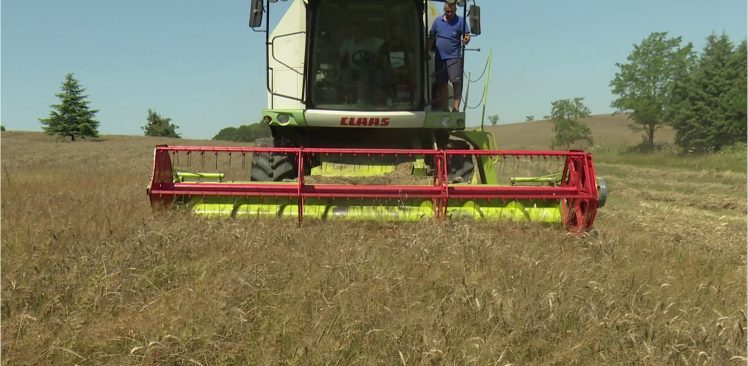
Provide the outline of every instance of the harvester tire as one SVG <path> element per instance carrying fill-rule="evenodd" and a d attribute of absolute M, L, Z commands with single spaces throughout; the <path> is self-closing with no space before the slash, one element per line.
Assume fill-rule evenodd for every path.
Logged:
<path fill-rule="evenodd" d="M 262 181 L 266 182 L 290 180 L 296 179 L 297 175 L 296 163 L 293 154 L 265 153 L 255 153 L 252 157 L 252 162 L 250 170 L 250 181 Z M 275 147 L 273 139 L 258 139 L 254 145 L 258 147 Z"/>
<path fill-rule="evenodd" d="M 448 178 L 450 183 L 471 183 L 475 168 L 472 155 L 460 156 L 462 155 L 451 155 L 448 162 Z M 450 140 L 446 148 L 451 149 L 467 150 L 471 148 L 467 142 L 459 140 Z"/>

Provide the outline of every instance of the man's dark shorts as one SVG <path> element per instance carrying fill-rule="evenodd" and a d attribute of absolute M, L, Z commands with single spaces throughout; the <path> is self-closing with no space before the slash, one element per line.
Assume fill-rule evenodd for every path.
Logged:
<path fill-rule="evenodd" d="M 463 73 L 463 62 L 461 58 L 442 60 L 437 58 L 435 61 L 435 82 L 444 84 L 449 81 L 454 83 L 462 81 Z"/>

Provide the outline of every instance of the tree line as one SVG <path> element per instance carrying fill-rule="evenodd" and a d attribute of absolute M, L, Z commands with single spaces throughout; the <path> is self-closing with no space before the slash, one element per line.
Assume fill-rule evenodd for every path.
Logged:
<path fill-rule="evenodd" d="M 618 97 L 610 104 L 620 112 L 631 113 L 634 131 L 644 131 L 646 147 L 654 147 L 654 134 L 660 126 L 669 125 L 676 129 L 675 143 L 686 150 L 707 152 L 718 151 L 727 146 L 746 140 L 746 92 L 747 53 L 745 40 L 735 46 L 726 34 L 708 36 L 701 54 L 694 53 L 692 43 L 682 44 L 682 37 L 669 38 L 666 32 L 657 32 L 651 34 L 633 49 L 626 62 L 617 64 L 618 71 L 610 84 L 612 91 Z"/>
<path fill-rule="evenodd" d="M 644 134 L 643 148 L 653 149 L 656 130 L 668 124 L 675 130 L 675 143 L 686 151 L 713 152 L 738 142 L 745 142 L 747 130 L 746 111 L 747 53 L 745 40 L 735 46 L 726 34 L 709 36 L 701 53 L 694 52 L 692 43 L 683 44 L 682 37 L 669 37 L 667 32 L 654 32 L 634 47 L 624 63 L 616 63 L 617 71 L 609 84 L 615 97 L 611 104 L 618 112 L 627 113 L 633 122 L 630 126 L 633 130 Z M 61 103 L 53 105 L 49 117 L 40 119 L 46 133 L 75 139 L 98 136 L 99 123 L 94 117 L 98 111 L 89 107 L 85 91 L 71 73 L 67 74 L 57 95 Z M 585 140 L 592 145 L 591 131 L 578 120 L 590 116 L 590 111 L 583 103 L 583 97 L 553 101 L 550 117 L 555 135 L 552 145 L 569 147 L 573 142 Z M 249 142 L 270 135 L 269 127 L 261 123 L 223 128 L 213 139 L 218 140 Z M 145 136 L 181 137 L 176 131 L 179 127 L 168 118 L 149 108 L 143 129 Z M 499 118 L 497 114 L 488 117 L 492 125 L 497 125 Z M 528 120 L 535 118 L 527 115 Z"/>
<path fill-rule="evenodd" d="M 85 90 L 72 73 L 68 73 L 62 83 L 60 92 L 55 95 L 59 98 L 59 104 L 52 105 L 49 117 L 39 119 L 45 133 L 69 138 L 73 141 L 77 139 L 91 137 L 98 137 L 99 121 L 94 117 L 98 111 L 89 107 L 88 95 L 85 94 Z M 269 126 L 259 123 L 247 125 L 242 125 L 237 128 L 231 127 L 223 129 L 212 139 L 242 142 L 252 142 L 256 139 L 270 136 Z M 145 136 L 159 137 L 182 138 L 176 130 L 180 127 L 173 123 L 171 119 L 160 114 L 152 109 L 148 109 L 145 125 L 141 127 Z M 5 127 L 0 124 L 0 130 L 4 131 Z"/>
<path fill-rule="evenodd" d="M 62 83 L 60 92 L 55 95 L 59 98 L 59 104 L 52 105 L 49 117 L 39 119 L 45 133 L 69 138 L 73 141 L 79 138 L 98 137 L 99 121 L 94 117 L 98 111 L 89 107 L 88 95 L 84 94 L 85 90 L 72 73 L 67 73 Z M 164 117 L 149 108 L 146 118 L 146 123 L 142 128 L 145 136 L 156 136 L 178 138 L 182 137 L 175 131 L 180 127 L 170 122 L 170 118 Z"/>
<path fill-rule="evenodd" d="M 667 32 L 654 32 L 633 48 L 625 63 L 616 63 L 617 72 L 610 84 L 615 98 L 610 105 L 620 113 L 628 113 L 632 121 L 630 128 L 636 132 L 644 132 L 642 147 L 646 150 L 653 150 L 655 132 L 663 126 L 670 126 L 676 131 L 674 143 L 688 152 L 714 152 L 739 142 L 746 143 L 747 127 L 746 110 L 748 55 L 745 40 L 735 46 L 726 34 L 709 36 L 701 53 L 696 53 L 691 43 L 684 44 L 681 37 L 668 37 Z M 590 112 L 583 102 L 582 97 L 553 101 L 551 114 L 545 118 L 551 120 L 555 134 L 552 147 L 568 146 L 578 141 L 593 142 L 589 128 L 578 120 L 590 116 Z M 489 117 L 493 126 L 498 122 L 498 114 Z"/>

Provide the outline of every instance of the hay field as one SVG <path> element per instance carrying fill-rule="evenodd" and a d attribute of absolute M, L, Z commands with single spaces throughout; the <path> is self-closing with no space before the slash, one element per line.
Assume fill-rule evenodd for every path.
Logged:
<path fill-rule="evenodd" d="M 606 177 L 611 191 L 606 208 L 599 210 L 595 233 L 577 238 L 554 227 L 505 223 L 423 223 L 419 224 L 306 222 L 299 228 L 293 221 L 207 220 L 176 212 L 153 215 L 144 190 L 150 174 L 153 144 L 203 142 L 105 135 L 101 141 L 68 143 L 38 133 L 2 132 L 2 365 L 105 365 L 328 364 L 437 365 L 700 364 L 746 364 L 746 177 L 744 156 L 712 170 L 711 157 L 701 158 L 699 168 L 690 168 L 687 161 L 656 155 L 657 166 L 606 153 L 597 160 L 598 173 Z"/>

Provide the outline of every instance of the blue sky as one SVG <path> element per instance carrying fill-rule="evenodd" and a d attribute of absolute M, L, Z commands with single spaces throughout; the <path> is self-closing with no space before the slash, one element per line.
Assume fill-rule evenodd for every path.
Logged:
<path fill-rule="evenodd" d="M 1 74 L 0 117 L 4 126 L 12 130 L 41 131 L 40 118 L 47 117 L 65 74 L 71 71 L 86 89 L 92 108 L 99 109 L 100 132 L 104 134 L 141 135 L 148 109 L 152 108 L 178 125 L 184 138 L 211 138 L 222 128 L 258 121 L 266 100 L 264 74 L 264 36 L 247 28 L 249 0 L 198 1 L 7 0 L 1 2 Z M 736 43 L 746 38 L 746 0 L 646 0 L 611 1 L 595 0 L 537 1 L 477 0 L 482 9 L 483 35 L 474 39 L 470 46 L 481 48 L 481 53 L 468 53 L 467 69 L 479 74 L 489 50 L 493 51 L 494 59 L 487 114 L 500 114 L 500 123 L 521 122 L 528 114 L 539 118 L 550 113 L 551 101 L 582 96 L 593 114 L 611 113 L 609 83 L 616 71 L 615 62 L 624 62 L 634 46 L 653 32 L 666 31 L 671 36 L 680 36 L 700 50 L 709 33 L 725 33 Z M 480 110 L 468 112 L 468 125 L 480 124 Z M 473 104 L 482 86 L 473 85 Z"/>

